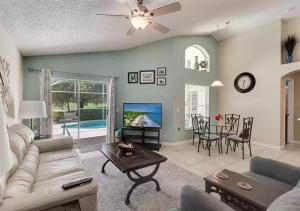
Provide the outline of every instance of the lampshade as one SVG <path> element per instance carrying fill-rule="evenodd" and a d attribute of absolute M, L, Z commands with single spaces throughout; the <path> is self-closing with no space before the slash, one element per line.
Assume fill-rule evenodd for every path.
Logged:
<path fill-rule="evenodd" d="M 149 23 L 149 21 L 143 17 L 138 16 L 136 17 L 131 18 L 131 22 L 134 27 L 139 30 L 141 30 L 145 28 Z"/>
<path fill-rule="evenodd" d="M 47 118 L 47 114 L 46 110 L 45 101 L 22 101 L 19 108 L 19 118 L 24 119 L 45 118 Z"/>
<path fill-rule="evenodd" d="M 213 87 L 221 87 L 225 85 L 221 82 L 222 81 L 216 80 L 215 81 L 214 80 L 210 86 Z"/>
<path fill-rule="evenodd" d="M 10 169 L 11 168 L 13 163 L 12 160 L 8 134 L 6 122 L 6 117 L 3 106 L 2 100 L 0 100 L 0 177 L 1 177 L 7 173 Z"/>

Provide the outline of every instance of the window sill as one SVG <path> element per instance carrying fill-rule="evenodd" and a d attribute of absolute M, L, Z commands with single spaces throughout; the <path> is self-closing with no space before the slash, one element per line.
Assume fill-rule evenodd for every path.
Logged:
<path fill-rule="evenodd" d="M 184 132 L 185 131 L 192 131 L 194 129 L 190 128 L 185 128 Z"/>

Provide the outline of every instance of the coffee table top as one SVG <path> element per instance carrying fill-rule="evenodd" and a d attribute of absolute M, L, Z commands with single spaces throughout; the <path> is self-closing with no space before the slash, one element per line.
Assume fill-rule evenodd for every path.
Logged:
<path fill-rule="evenodd" d="M 111 161 L 116 166 L 124 173 L 143 168 L 161 163 L 167 161 L 167 158 L 161 155 L 143 147 L 137 144 L 133 143 L 134 147 L 134 150 L 132 155 L 128 156 L 121 152 L 117 145 L 119 144 L 110 143 L 112 144 L 103 144 L 98 147 L 99 151 Z"/>
<path fill-rule="evenodd" d="M 218 187 L 251 203 L 261 208 L 266 209 L 274 200 L 285 192 L 268 185 L 258 182 L 250 178 L 238 173 L 225 169 L 221 171 L 229 176 L 229 179 L 221 179 L 217 178 L 214 174 L 208 176 L 204 178 L 204 180 Z M 245 182 L 249 184 L 253 187 L 252 190 L 244 190 L 237 186 L 237 182 Z"/>

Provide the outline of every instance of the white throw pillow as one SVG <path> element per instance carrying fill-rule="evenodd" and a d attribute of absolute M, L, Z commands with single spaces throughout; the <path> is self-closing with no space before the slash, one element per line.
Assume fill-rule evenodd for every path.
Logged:
<path fill-rule="evenodd" d="M 29 146 L 32 142 L 34 139 L 34 134 L 32 130 L 26 126 L 22 124 L 17 124 L 13 125 L 9 127 L 9 131 L 14 132 L 15 132 L 23 138 L 25 142 L 26 146 Z"/>

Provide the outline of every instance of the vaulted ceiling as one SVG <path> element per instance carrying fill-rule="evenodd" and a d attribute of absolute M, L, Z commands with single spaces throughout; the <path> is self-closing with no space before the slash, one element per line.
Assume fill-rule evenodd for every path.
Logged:
<path fill-rule="evenodd" d="M 97 16 L 96 17 L 95 13 L 130 14 L 130 10 L 136 7 L 135 0 L 0 0 L 0 27 L 11 35 L 17 46 L 23 55 L 40 55 L 70 53 L 105 51 L 117 50 L 130 48 L 164 38 L 181 35 L 194 35 L 209 34 L 220 40 L 250 27 L 283 17 L 292 17 L 300 14 L 300 0 L 178 0 L 182 6 L 182 11 L 163 16 L 156 17 L 155 20 L 170 28 L 170 32 L 166 34 L 162 34 L 150 28 L 138 32 L 132 36 L 126 36 L 126 32 L 130 26 L 130 22 L 127 19 Z M 148 7 L 150 10 L 176 1 L 177 0 L 144 0 L 144 5 Z M 231 21 L 227 29 L 225 21 Z"/>

